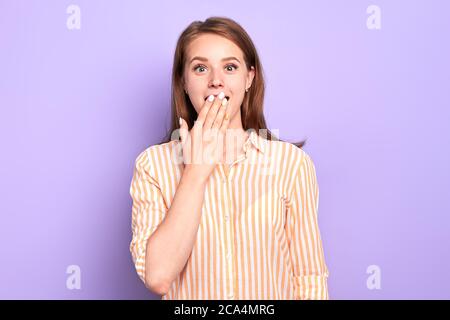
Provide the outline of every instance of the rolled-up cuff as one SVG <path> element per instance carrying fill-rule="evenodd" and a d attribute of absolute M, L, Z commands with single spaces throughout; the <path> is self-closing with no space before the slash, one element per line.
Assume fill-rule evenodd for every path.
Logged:
<path fill-rule="evenodd" d="M 294 276 L 294 296 L 296 300 L 329 300 L 328 287 L 327 282 L 328 274 L 323 275 L 299 276 Z"/>
<path fill-rule="evenodd" d="M 133 261 L 136 269 L 136 271 L 139 277 L 143 282 L 144 284 L 146 283 L 145 278 L 145 255 L 141 255 L 143 256 L 138 257 Z"/>

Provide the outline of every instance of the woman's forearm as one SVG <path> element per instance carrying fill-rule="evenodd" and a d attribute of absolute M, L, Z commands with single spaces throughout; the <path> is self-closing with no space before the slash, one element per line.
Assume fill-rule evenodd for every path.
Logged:
<path fill-rule="evenodd" d="M 184 267 L 192 251 L 196 238 L 198 229 L 200 222 L 206 184 L 206 180 L 187 167 L 184 171 L 178 186 L 171 206 L 167 213 L 165 218 L 147 241 L 145 264 L 146 262 L 145 273 L 146 285 L 153 291 L 161 295 L 166 294 L 172 283 Z"/>

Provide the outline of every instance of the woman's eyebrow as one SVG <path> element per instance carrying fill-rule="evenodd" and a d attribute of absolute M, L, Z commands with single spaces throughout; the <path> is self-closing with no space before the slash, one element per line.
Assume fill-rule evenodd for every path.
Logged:
<path fill-rule="evenodd" d="M 191 64 L 194 60 L 198 60 L 206 62 L 208 61 L 208 59 L 204 57 L 196 56 L 192 58 L 190 62 Z M 221 60 L 221 61 L 236 60 L 239 64 L 240 62 L 240 60 L 238 58 L 231 56 L 230 57 L 226 57 Z"/>

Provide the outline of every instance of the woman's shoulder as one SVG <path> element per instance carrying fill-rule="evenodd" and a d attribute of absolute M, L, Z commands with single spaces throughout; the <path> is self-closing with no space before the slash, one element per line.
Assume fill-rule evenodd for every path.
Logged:
<path fill-rule="evenodd" d="M 306 151 L 292 143 L 284 140 L 279 140 L 275 139 L 273 140 L 266 140 L 265 144 L 267 149 L 272 156 L 277 153 L 281 154 L 281 158 L 286 158 L 292 159 L 295 164 L 299 165 L 305 161 L 312 161 L 311 157 Z"/>
<path fill-rule="evenodd" d="M 146 169 L 170 162 L 175 155 L 174 151 L 178 150 L 176 147 L 180 141 L 174 140 L 170 140 L 172 141 L 152 145 L 148 146 L 142 150 L 139 151 L 135 159 L 136 165 L 140 165 L 145 167 Z"/>

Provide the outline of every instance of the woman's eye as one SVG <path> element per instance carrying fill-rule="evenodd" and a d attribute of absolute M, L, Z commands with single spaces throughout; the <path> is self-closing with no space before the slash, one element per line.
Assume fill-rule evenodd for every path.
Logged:
<path fill-rule="evenodd" d="M 234 68 L 235 71 L 238 67 L 236 65 L 232 64 L 231 64 L 226 67 L 228 71 L 233 71 L 233 69 L 231 70 L 227 68 Z"/>
<path fill-rule="evenodd" d="M 204 69 L 205 69 L 205 66 L 201 65 L 198 65 L 194 67 L 194 71 L 197 71 L 199 68 Z"/>

